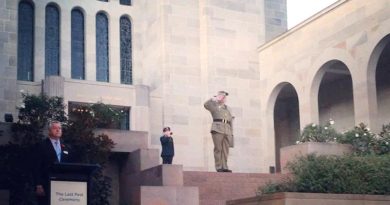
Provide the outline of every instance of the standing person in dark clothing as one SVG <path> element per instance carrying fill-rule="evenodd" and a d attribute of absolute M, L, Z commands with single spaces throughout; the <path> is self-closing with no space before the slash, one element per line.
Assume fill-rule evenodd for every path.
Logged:
<path fill-rule="evenodd" d="M 61 139 L 62 135 L 62 129 L 60 121 L 53 121 L 49 123 L 48 138 L 44 139 L 42 142 L 37 145 L 36 150 L 34 154 L 34 165 L 32 170 L 36 194 L 39 205 L 45 205 L 49 204 L 49 175 L 50 167 L 55 163 L 68 162 L 72 162 L 69 151 L 65 145 L 63 144 Z"/>
<path fill-rule="evenodd" d="M 164 135 L 160 137 L 162 148 L 161 156 L 163 160 L 163 164 L 172 164 L 172 160 L 174 155 L 174 144 L 170 127 L 167 127 L 163 128 L 163 133 Z"/>

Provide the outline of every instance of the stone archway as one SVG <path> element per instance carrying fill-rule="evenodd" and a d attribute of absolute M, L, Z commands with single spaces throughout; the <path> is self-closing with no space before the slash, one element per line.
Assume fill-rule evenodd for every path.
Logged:
<path fill-rule="evenodd" d="M 387 35 L 380 43 L 383 50 L 379 53 L 379 57 L 375 69 L 375 80 L 378 111 L 377 122 L 381 124 L 385 124 L 390 123 L 390 106 L 389 108 L 390 100 L 390 57 L 390 35 Z"/>
<path fill-rule="evenodd" d="M 275 144 L 275 157 L 276 171 L 279 172 L 281 171 L 280 160 L 280 148 L 291 145 L 295 144 L 295 142 L 300 133 L 299 101 L 297 93 L 294 87 L 290 83 L 285 83 L 277 95 L 274 107 L 274 122 Z"/>
<path fill-rule="evenodd" d="M 333 60 L 324 64 L 321 68 L 319 72 L 322 75 L 318 91 L 318 99 L 319 121 L 320 124 L 326 124 L 331 119 L 335 121 L 334 127 L 340 131 L 352 128 L 355 124 L 354 112 L 353 91 L 352 79 L 351 74 L 347 66 L 342 62 L 338 60 Z"/>

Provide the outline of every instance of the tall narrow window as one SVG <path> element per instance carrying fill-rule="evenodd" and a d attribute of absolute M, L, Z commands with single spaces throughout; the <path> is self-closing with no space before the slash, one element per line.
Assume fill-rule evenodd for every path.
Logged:
<path fill-rule="evenodd" d="M 120 4 L 123 5 L 131 5 L 131 0 L 120 0 Z"/>
<path fill-rule="evenodd" d="M 30 2 L 24 1 L 20 1 L 18 8 L 18 50 L 17 55 L 18 53 L 17 60 L 17 79 L 25 81 L 33 81 L 34 75 L 33 70 L 34 72 L 34 56 L 33 58 L 34 50 L 34 6 Z"/>
<path fill-rule="evenodd" d="M 108 82 L 109 80 L 109 52 L 108 31 L 108 19 L 106 15 L 101 12 L 96 15 L 96 79 L 97 81 Z"/>
<path fill-rule="evenodd" d="M 60 66 L 60 40 L 59 13 L 59 9 L 54 4 L 50 4 L 46 6 L 45 27 L 45 75 L 47 76 L 56 75 L 60 74 L 59 64 Z"/>
<path fill-rule="evenodd" d="M 132 84 L 132 49 L 131 28 L 131 22 L 128 17 L 122 16 L 120 19 L 120 47 L 121 79 L 121 83 L 124 84 Z"/>
<path fill-rule="evenodd" d="M 84 37 L 85 33 L 84 32 L 84 16 L 81 10 L 79 9 L 73 9 L 71 12 L 71 77 L 74 79 L 85 79 L 85 65 L 84 48 L 85 44 Z"/>

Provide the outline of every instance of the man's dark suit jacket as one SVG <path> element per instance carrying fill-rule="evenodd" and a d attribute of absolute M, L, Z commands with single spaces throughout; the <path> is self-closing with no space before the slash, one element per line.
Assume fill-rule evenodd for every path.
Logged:
<path fill-rule="evenodd" d="M 54 163 L 58 163 L 59 162 L 54 148 L 49 138 L 47 138 L 37 145 L 34 155 L 33 168 L 33 173 L 34 185 L 43 185 L 46 193 L 48 191 L 49 175 L 50 168 Z M 66 146 L 64 146 L 61 141 L 61 162 L 70 162 L 74 161 L 71 158 L 69 151 Z"/>
<path fill-rule="evenodd" d="M 162 157 L 165 156 L 174 156 L 174 147 L 173 138 L 171 137 L 162 136 L 161 135 L 160 140 L 162 147 L 162 151 L 161 155 Z"/>

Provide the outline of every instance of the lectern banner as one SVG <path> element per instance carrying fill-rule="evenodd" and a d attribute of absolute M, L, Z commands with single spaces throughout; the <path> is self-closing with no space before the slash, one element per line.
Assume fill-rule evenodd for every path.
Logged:
<path fill-rule="evenodd" d="M 50 184 L 51 188 L 51 195 L 50 199 L 51 205 L 87 205 L 87 182 L 81 182 L 59 181 L 54 181 L 52 180 Z"/>

